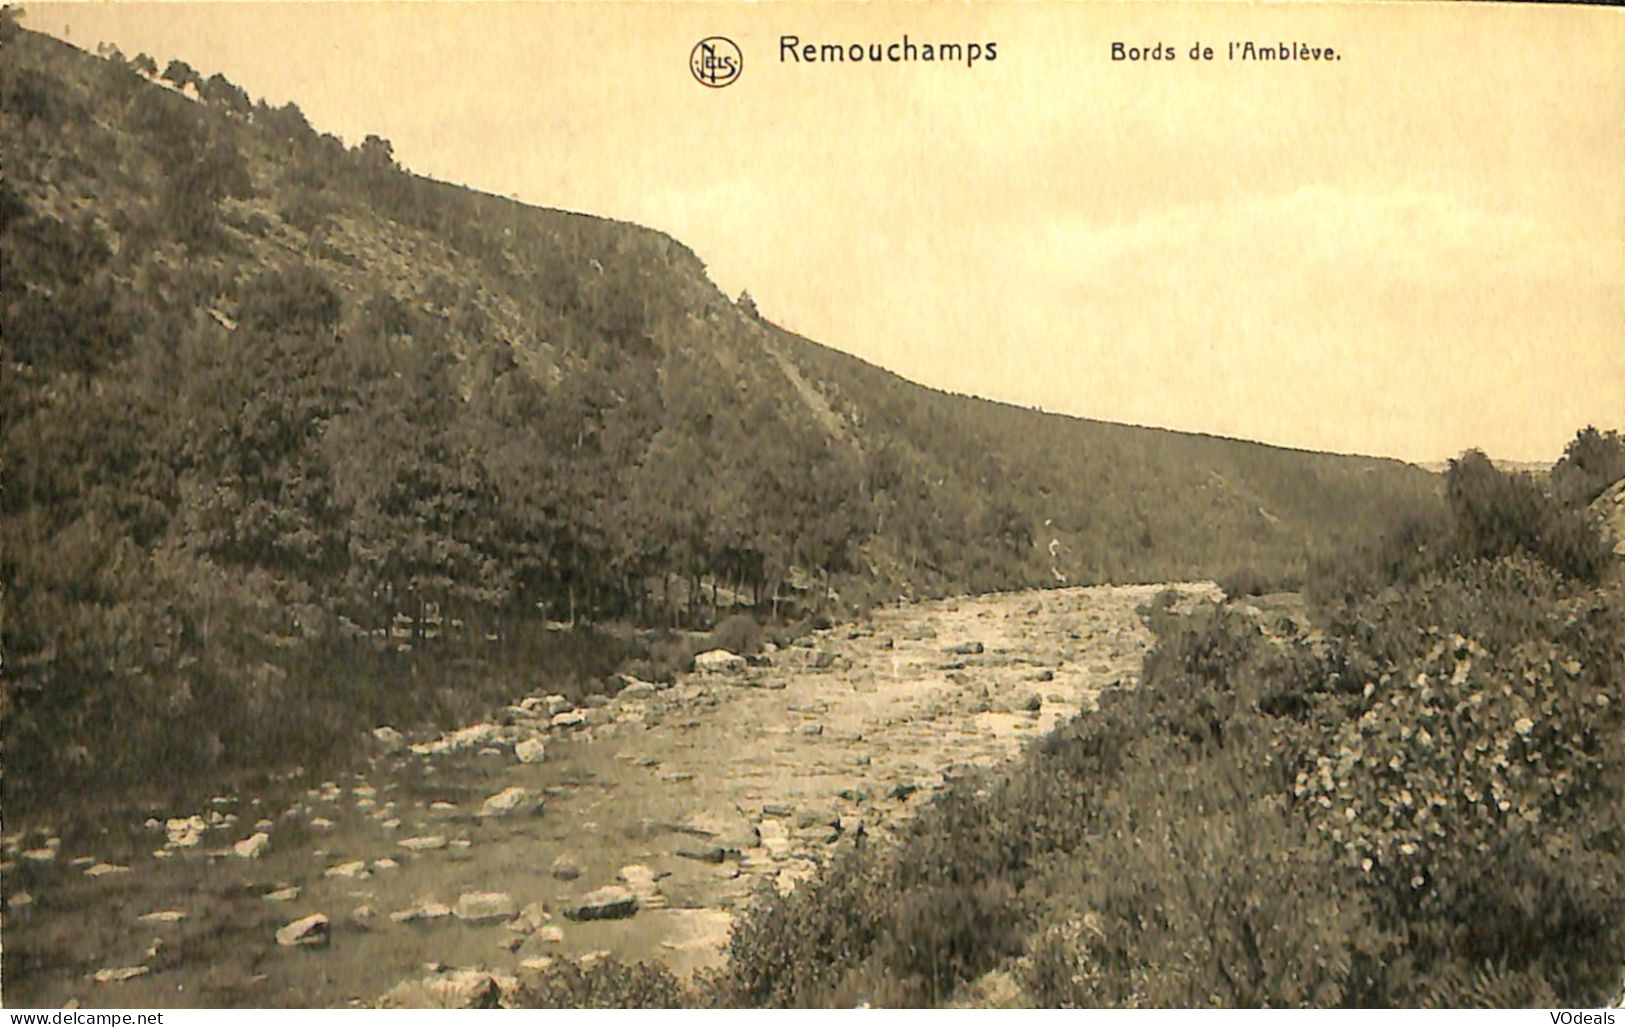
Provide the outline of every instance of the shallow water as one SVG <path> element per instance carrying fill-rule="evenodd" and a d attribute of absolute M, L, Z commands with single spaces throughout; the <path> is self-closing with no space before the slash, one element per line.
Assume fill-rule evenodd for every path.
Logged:
<path fill-rule="evenodd" d="M 1161 585 L 1038 591 L 939 601 L 879 610 L 860 623 L 838 625 L 771 656 L 774 664 L 731 674 L 684 676 L 674 687 L 592 711 L 592 727 L 546 730 L 546 760 L 522 765 L 507 743 L 494 754 L 380 756 L 324 789 L 280 799 L 231 796 L 214 811 L 237 819 L 163 859 L 164 830 L 109 831 L 108 852 L 62 852 L 50 861 L 12 860 L 7 894 L 25 890 L 34 901 L 8 909 L 4 924 L 6 1001 L 15 1006 L 371 1005 L 398 981 L 423 976 L 427 963 L 523 976 L 523 960 L 609 951 L 624 959 L 659 959 L 682 973 L 722 962 L 731 918 L 758 888 L 788 888 L 860 833 L 883 840 L 959 768 L 1010 759 L 1029 740 L 1090 705 L 1101 689 L 1133 682 L 1152 637 L 1134 610 L 1163 589 Z M 562 934 L 465 923 L 452 916 L 414 923 L 394 923 L 389 914 L 429 901 L 455 907 L 461 894 L 507 892 L 519 908 L 539 901 Z M 644 894 L 640 911 L 627 919 L 577 922 L 561 915 L 575 897 L 624 878 Z M 329 945 L 311 950 L 278 946 L 277 928 L 318 911 L 332 921 Z M 482 801 L 508 787 L 522 787 L 545 800 L 538 816 L 481 817 Z M 268 854 L 254 860 L 223 854 L 262 817 L 272 820 Z M 68 861 L 81 855 L 131 866 L 129 872 L 90 879 Z M 721 864 L 680 856 L 677 852 L 738 842 Z M 149 972 L 121 983 L 97 983 L 96 970 L 140 966 Z M 401 839 L 443 835 L 445 848 L 412 853 Z M 325 871 L 357 860 L 368 864 L 363 877 L 328 877 Z M 551 872 L 561 856 L 576 864 L 580 876 L 564 881 Z M 292 901 L 269 902 L 264 895 L 293 885 L 301 890 Z M 143 913 L 182 910 L 176 922 L 143 922 Z M 982 652 L 950 651 L 979 641 Z"/>

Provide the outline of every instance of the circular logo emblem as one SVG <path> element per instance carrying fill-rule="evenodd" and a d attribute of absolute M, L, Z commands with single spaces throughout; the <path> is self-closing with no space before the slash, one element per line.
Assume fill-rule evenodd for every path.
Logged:
<path fill-rule="evenodd" d="M 743 56 L 738 46 L 727 37 L 715 36 L 701 40 L 691 51 L 689 62 L 691 72 L 696 80 L 707 87 L 716 88 L 726 87 L 738 79 L 743 67 Z"/>

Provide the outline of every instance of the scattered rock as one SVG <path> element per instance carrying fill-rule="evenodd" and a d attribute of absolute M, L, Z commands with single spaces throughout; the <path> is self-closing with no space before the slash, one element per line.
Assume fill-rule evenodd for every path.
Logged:
<path fill-rule="evenodd" d="M 744 658 L 725 649 L 714 649 L 697 655 L 694 659 L 696 671 L 703 674 L 721 674 L 741 672 L 747 668 L 747 662 Z"/>
<path fill-rule="evenodd" d="M 797 828 L 838 826 L 840 822 L 840 815 L 838 810 L 827 806 L 804 807 L 796 818 Z"/>
<path fill-rule="evenodd" d="M 520 763 L 529 764 L 540 763 L 544 761 L 546 747 L 544 742 L 540 739 L 533 738 L 520 741 L 515 748 L 515 754 Z"/>
<path fill-rule="evenodd" d="M 277 944 L 286 947 L 325 947 L 330 939 L 330 921 L 324 914 L 315 913 L 287 924 L 276 932 Z"/>
<path fill-rule="evenodd" d="M 563 695 L 554 694 L 544 696 L 542 701 L 544 712 L 550 717 L 570 710 L 573 704 Z"/>
<path fill-rule="evenodd" d="M 280 903 L 292 901 L 298 898 L 302 889 L 298 886 L 290 886 L 267 893 L 263 896 L 263 900 Z"/>
<path fill-rule="evenodd" d="M 540 928 L 535 932 L 534 936 L 538 941 L 549 944 L 562 944 L 566 938 L 562 929 L 555 925 L 547 925 Z"/>
<path fill-rule="evenodd" d="M 611 885 L 603 887 L 580 897 L 564 908 L 564 914 L 569 920 L 581 921 L 624 918 L 634 915 L 638 908 L 638 901 L 633 892 L 624 887 Z"/>
<path fill-rule="evenodd" d="M 378 871 L 384 871 L 396 869 L 400 866 L 396 860 L 385 857 L 372 860 L 371 869 Z"/>
<path fill-rule="evenodd" d="M 616 694 L 617 700 L 624 701 L 645 699 L 654 695 L 657 690 L 653 683 L 629 677 L 625 677 L 627 682 Z"/>
<path fill-rule="evenodd" d="M 396 923 L 409 923 L 430 920 L 442 919 L 453 915 L 453 910 L 445 904 L 426 901 L 422 901 L 409 908 L 391 913 L 389 918 Z"/>
<path fill-rule="evenodd" d="M 532 933 L 539 929 L 552 918 L 542 902 L 532 902 L 519 911 L 518 915 L 508 922 L 506 926 L 509 930 L 524 933 Z"/>
<path fill-rule="evenodd" d="M 269 835 L 263 832 L 258 832 L 233 844 L 233 853 L 236 857 L 246 859 L 257 859 L 261 857 L 268 851 L 270 843 Z"/>
<path fill-rule="evenodd" d="M 1046 669 L 1039 672 L 1036 676 L 1036 680 L 1040 682 L 1052 682 L 1055 676 L 1053 670 Z"/>
<path fill-rule="evenodd" d="M 513 919 L 520 912 L 517 904 L 509 893 L 497 892 L 468 892 L 459 897 L 455 911 L 456 918 L 468 922 L 482 924 L 500 923 Z"/>
<path fill-rule="evenodd" d="M 541 814 L 543 807 L 542 799 L 531 794 L 526 788 L 513 786 L 487 798 L 481 807 L 480 816 L 487 817 L 530 816 Z"/>
<path fill-rule="evenodd" d="M 202 835 L 207 829 L 207 824 L 201 816 L 194 815 L 187 818 L 172 818 L 164 823 L 168 847 L 181 848 L 193 847 L 199 844 Z M 28 859 L 29 853 L 23 855 Z"/>
<path fill-rule="evenodd" d="M 788 817 L 793 814 L 794 809 L 790 804 L 782 803 L 768 803 L 763 805 L 762 811 L 765 816 L 776 817 Z"/>
<path fill-rule="evenodd" d="M 431 851 L 446 848 L 447 840 L 443 835 L 432 835 L 402 839 L 398 842 L 398 846 L 413 852 Z"/>
<path fill-rule="evenodd" d="M 550 721 L 551 727 L 559 729 L 573 729 L 585 726 L 588 720 L 586 713 L 580 710 L 570 710 L 553 715 Z"/>
<path fill-rule="evenodd" d="M 364 861 L 357 860 L 347 862 L 327 868 L 324 873 L 325 878 L 362 879 L 371 876 Z"/>
<path fill-rule="evenodd" d="M 500 1004 L 502 993 L 498 982 L 492 974 L 477 970 L 446 970 L 415 980 L 403 981 L 379 998 L 377 1007 L 388 1009 L 496 1009 Z"/>
<path fill-rule="evenodd" d="M 637 901 L 638 908 L 651 909 L 665 908 L 669 903 L 667 898 L 660 890 L 657 883 L 660 876 L 651 868 L 642 864 L 632 864 L 622 867 L 617 876 L 630 889 Z"/>
<path fill-rule="evenodd" d="M 407 744 L 405 736 L 393 727 L 385 725 L 374 729 L 372 734 L 379 747 L 385 754 L 394 755 L 406 750 Z"/>
<path fill-rule="evenodd" d="M 151 971 L 147 965 L 99 969 L 94 973 L 93 978 L 97 983 L 118 983 L 146 975 Z"/>
<path fill-rule="evenodd" d="M 96 863 L 84 871 L 84 876 L 95 878 L 108 875 L 130 873 L 130 867 L 123 865 L 118 865 L 106 863 Z"/>
<path fill-rule="evenodd" d="M 550 869 L 551 875 L 558 880 L 569 881 L 579 878 L 581 874 L 581 870 L 572 857 L 568 855 L 559 855 L 553 862 Z"/>
<path fill-rule="evenodd" d="M 984 653 L 985 649 L 983 643 L 978 641 L 957 644 L 948 648 L 947 652 L 954 655 L 976 655 Z"/>
<path fill-rule="evenodd" d="M 186 918 L 186 911 L 175 909 L 169 909 L 150 912 L 139 916 L 138 920 L 145 923 L 175 923 Z"/>
<path fill-rule="evenodd" d="M 490 723 L 480 723 L 451 732 L 434 741 L 412 745 L 410 750 L 420 755 L 442 755 L 463 750 L 476 749 L 486 746 L 501 744 L 505 739 L 504 729 L 501 725 Z"/>
<path fill-rule="evenodd" d="M 703 862 L 712 863 L 722 863 L 726 857 L 726 852 L 722 847 L 713 845 L 689 845 L 680 847 L 675 851 L 678 856 Z"/>

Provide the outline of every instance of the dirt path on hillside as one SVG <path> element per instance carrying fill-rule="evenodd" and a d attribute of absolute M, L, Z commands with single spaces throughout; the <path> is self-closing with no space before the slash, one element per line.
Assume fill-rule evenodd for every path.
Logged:
<path fill-rule="evenodd" d="M 411 1005 L 495 1001 L 540 962 L 611 952 L 624 959 L 660 959 L 683 973 L 722 962 L 731 919 L 759 887 L 791 888 L 859 834 L 884 838 L 959 768 L 1009 759 L 1027 741 L 1090 704 L 1100 689 L 1134 682 L 1151 637 L 1134 610 L 1163 586 L 1055 590 L 941 601 L 881 610 L 859 624 L 837 626 L 768 656 L 769 664 L 686 675 L 669 689 L 637 684 L 600 707 L 565 709 L 539 691 L 495 723 L 376 758 L 365 770 L 276 805 L 253 797 L 219 796 L 206 811 L 178 811 L 138 832 L 124 852 L 111 834 L 108 851 L 80 853 L 38 848 L 8 852 L 10 906 L 4 924 L 6 1000 L 27 1006 L 371 1005 L 406 981 L 388 1001 Z M 289 925 L 316 916 L 303 946 Z"/>

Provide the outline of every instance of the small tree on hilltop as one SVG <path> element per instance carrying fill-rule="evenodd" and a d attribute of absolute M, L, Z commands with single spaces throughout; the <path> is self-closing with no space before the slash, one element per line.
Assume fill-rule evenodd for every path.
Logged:
<path fill-rule="evenodd" d="M 189 84 L 197 84 L 201 81 L 197 72 L 187 63 L 178 59 L 174 59 L 169 62 L 162 76 L 162 80 L 171 83 L 176 89 L 183 89 Z"/>

